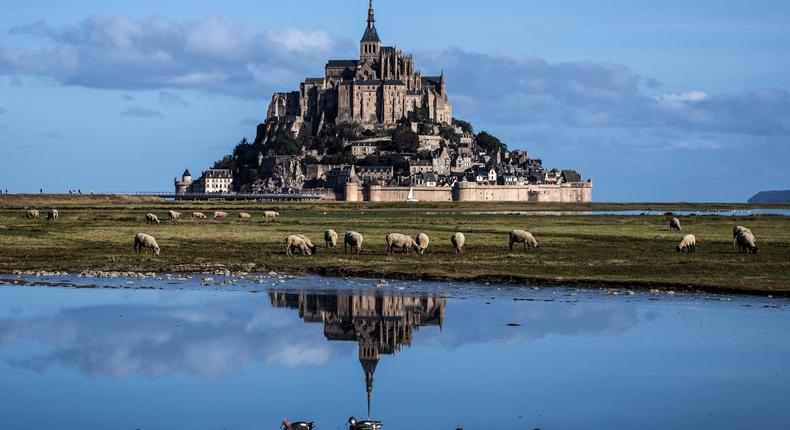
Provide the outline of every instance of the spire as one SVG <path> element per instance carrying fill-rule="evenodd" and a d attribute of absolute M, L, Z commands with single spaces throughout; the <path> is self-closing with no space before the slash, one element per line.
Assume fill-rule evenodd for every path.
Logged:
<path fill-rule="evenodd" d="M 375 12 L 374 7 L 373 0 L 370 0 L 368 14 L 367 27 L 363 36 L 362 42 L 374 42 L 379 43 L 381 42 L 375 26 Z"/>

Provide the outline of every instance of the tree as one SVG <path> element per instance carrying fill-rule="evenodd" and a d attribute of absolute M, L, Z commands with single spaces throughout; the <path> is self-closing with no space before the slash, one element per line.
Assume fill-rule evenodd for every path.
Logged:
<path fill-rule="evenodd" d="M 473 134 L 474 132 L 473 126 L 468 122 L 460 119 L 454 118 L 452 118 L 452 124 L 459 127 L 466 133 Z"/>
<path fill-rule="evenodd" d="M 415 153 L 419 147 L 419 136 L 407 126 L 399 126 L 393 135 L 393 141 L 395 142 L 397 151 L 407 153 Z"/>
<path fill-rule="evenodd" d="M 492 154 L 502 149 L 507 149 L 506 145 L 503 143 L 496 137 L 492 135 L 485 131 L 481 131 L 476 137 L 477 145 L 484 149 L 487 154 Z"/>
<path fill-rule="evenodd" d="M 291 155 L 293 156 L 301 154 L 302 148 L 290 130 L 284 130 L 277 133 L 274 140 L 274 146 L 276 149 L 278 155 Z"/>

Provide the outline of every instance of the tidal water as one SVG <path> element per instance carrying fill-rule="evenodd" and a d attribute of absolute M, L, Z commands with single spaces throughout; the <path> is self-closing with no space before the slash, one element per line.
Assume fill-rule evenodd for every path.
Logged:
<path fill-rule="evenodd" d="M 518 287 L 284 277 L 252 274 L 235 277 L 213 276 L 92 279 L 66 276 L 42 279 L 0 274 L 0 429 L 277 429 L 282 418 L 316 421 L 317 429 L 342 429 L 349 416 L 380 418 L 388 430 L 425 429 L 706 429 L 790 429 L 790 300 L 771 298 L 638 292 L 630 296 L 626 290 Z"/>

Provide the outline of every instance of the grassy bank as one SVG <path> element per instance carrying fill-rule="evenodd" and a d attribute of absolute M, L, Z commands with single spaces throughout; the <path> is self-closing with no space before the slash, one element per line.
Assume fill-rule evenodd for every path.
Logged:
<path fill-rule="evenodd" d="M 683 217 L 684 232 L 669 232 L 664 217 L 478 215 L 465 213 L 474 210 L 579 210 L 613 210 L 605 205 L 416 205 L 357 205 L 337 203 L 293 204 L 166 203 L 154 199 L 52 198 L 1 197 L 0 204 L 0 273 L 16 270 L 64 270 L 203 271 L 217 268 L 353 276 L 464 281 L 578 283 L 619 286 L 691 288 L 724 291 L 790 294 L 790 217 L 756 216 L 745 218 L 703 217 Z M 342 248 L 335 250 L 320 249 L 316 257 L 285 257 L 281 240 L 289 233 L 304 233 L 320 244 L 325 228 L 360 231 L 367 238 L 362 256 L 344 255 Z M 186 221 L 148 226 L 143 221 L 143 215 L 150 210 L 163 217 L 168 207 L 178 207 L 181 211 L 227 209 L 234 215 L 242 208 L 255 214 L 254 220 Z M 391 231 L 414 235 L 424 231 L 433 239 L 427 255 L 386 257 L 383 237 Z M 761 253 L 755 256 L 739 255 L 730 238 L 734 224 L 748 225 L 757 235 Z M 542 247 L 535 251 L 507 253 L 507 231 L 519 227 L 533 232 Z M 132 235 L 144 231 L 156 237 L 163 251 L 159 256 L 133 254 Z M 21 207 L 43 208 L 57 205 L 62 215 L 57 222 L 23 219 Z M 684 233 L 695 233 L 700 243 L 697 254 L 679 254 L 673 249 Z M 449 235 L 458 229 L 467 235 L 467 252 L 458 258 L 450 250 Z M 689 206 L 655 204 L 614 206 L 631 210 L 689 210 Z M 263 210 L 274 208 L 283 215 L 276 221 L 265 221 L 260 215 Z"/>

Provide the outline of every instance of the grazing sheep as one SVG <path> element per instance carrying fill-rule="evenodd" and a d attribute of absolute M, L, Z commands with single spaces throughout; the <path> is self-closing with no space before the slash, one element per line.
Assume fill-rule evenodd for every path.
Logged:
<path fill-rule="evenodd" d="M 334 230 L 330 229 L 325 231 L 324 236 L 325 241 L 327 249 L 328 248 L 332 248 L 336 247 L 338 238 L 338 235 Z"/>
<path fill-rule="evenodd" d="M 239 218 L 242 219 L 249 219 L 253 217 L 248 213 L 244 212 L 240 212 L 239 214 Z"/>
<path fill-rule="evenodd" d="M 424 254 L 428 247 L 430 242 L 430 239 L 428 235 L 424 233 L 419 233 L 416 239 L 416 242 L 419 247 L 418 253 L 420 254 Z"/>
<path fill-rule="evenodd" d="M 226 218 L 230 215 L 226 212 L 222 211 L 216 211 L 215 210 L 213 219 L 222 218 Z"/>
<path fill-rule="evenodd" d="M 154 237 L 150 235 L 143 233 L 136 233 L 134 240 L 134 244 L 135 252 L 139 253 L 143 252 L 144 249 L 147 253 L 150 248 L 156 256 L 160 254 L 160 248 L 157 243 Z"/>
<path fill-rule="evenodd" d="M 681 228 L 680 220 L 677 218 L 672 218 L 670 221 L 669 227 L 670 231 L 682 231 L 682 226 Z"/>
<path fill-rule="evenodd" d="M 262 215 L 266 218 L 271 218 L 276 219 L 276 217 L 280 216 L 279 212 L 273 211 L 265 211 Z"/>
<path fill-rule="evenodd" d="M 538 246 L 537 242 L 532 234 L 528 232 L 521 230 L 514 230 L 509 233 L 509 249 L 512 253 L 514 243 L 523 243 L 525 251 L 529 247 L 530 249 L 539 247 Z"/>
<path fill-rule="evenodd" d="M 753 235 L 751 231 L 747 228 L 742 226 L 735 226 L 733 229 L 733 244 L 737 244 L 737 236 L 742 232 L 746 232 Z"/>
<path fill-rule="evenodd" d="M 387 235 L 386 239 L 387 247 L 387 255 L 392 255 L 396 249 L 400 250 L 404 253 L 409 254 L 410 249 L 414 249 L 415 251 L 419 253 L 421 248 L 412 238 L 406 235 L 401 234 L 397 233 L 392 233 Z"/>
<path fill-rule="evenodd" d="M 56 209 L 52 209 L 48 211 L 47 220 L 57 220 L 59 217 L 59 211 Z"/>
<path fill-rule="evenodd" d="M 293 255 L 293 252 L 298 251 L 302 254 L 307 256 L 311 255 L 311 249 L 306 240 L 298 235 L 289 235 L 285 240 L 286 254 L 290 256 Z"/>
<path fill-rule="evenodd" d="M 299 234 L 301 235 L 295 235 L 305 241 L 313 256 L 317 253 L 317 248 L 312 242 L 309 237 Z"/>
<path fill-rule="evenodd" d="M 179 221 L 182 214 L 181 213 L 176 211 L 170 210 L 168 213 L 170 222 L 171 221 Z"/>
<path fill-rule="evenodd" d="M 680 243 L 676 247 L 677 252 L 683 252 L 681 251 L 691 252 L 695 252 L 697 243 L 696 238 L 693 234 L 689 234 L 684 236 Z"/>
<path fill-rule="evenodd" d="M 193 219 L 205 219 L 206 217 L 206 215 L 204 213 L 200 212 L 193 212 L 192 215 Z"/>
<path fill-rule="evenodd" d="M 465 243 L 465 235 L 460 232 L 455 232 L 451 237 L 451 242 L 455 250 L 458 255 L 462 254 Z"/>
<path fill-rule="evenodd" d="M 39 219 L 39 217 L 40 215 L 38 210 L 28 210 L 26 213 L 25 217 L 29 219 Z"/>
<path fill-rule="evenodd" d="M 758 247 L 756 245 L 756 240 L 754 236 L 751 232 L 747 231 L 741 231 L 736 238 L 736 242 L 739 248 L 739 252 L 744 252 L 750 254 L 757 254 Z"/>
<path fill-rule="evenodd" d="M 349 246 L 351 247 L 351 251 L 356 254 L 360 254 L 362 249 L 364 238 L 359 232 L 350 231 L 345 233 L 344 240 L 344 253 L 346 253 Z"/>
<path fill-rule="evenodd" d="M 146 224 L 158 224 L 161 222 L 160 221 L 156 215 L 152 213 L 149 213 L 145 215 Z"/>

